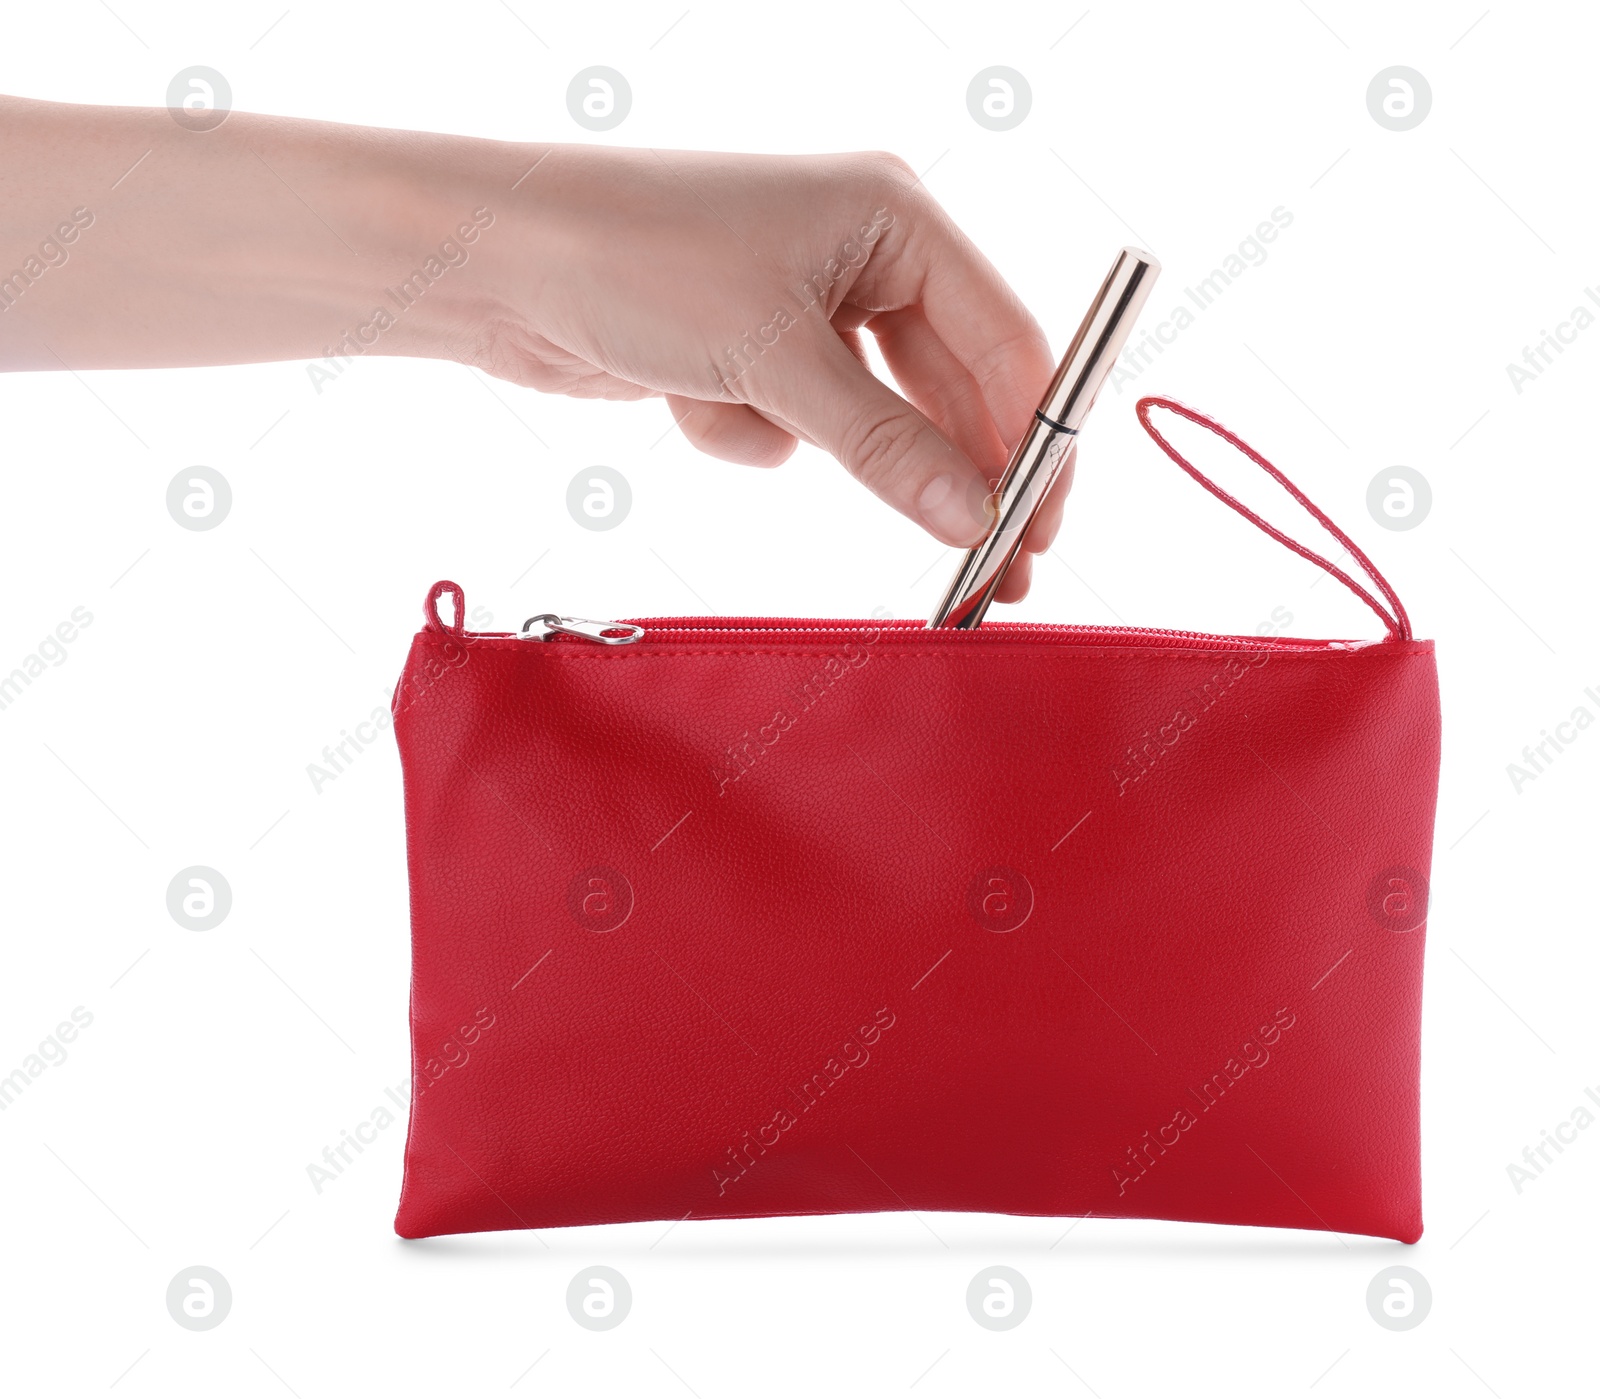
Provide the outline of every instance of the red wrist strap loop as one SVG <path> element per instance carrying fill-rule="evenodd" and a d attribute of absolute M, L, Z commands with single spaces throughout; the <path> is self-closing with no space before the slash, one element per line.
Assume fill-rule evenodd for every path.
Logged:
<path fill-rule="evenodd" d="M 1288 548 L 1324 569 L 1344 584 L 1383 620 L 1390 640 L 1410 641 L 1413 636 L 1407 612 L 1389 583 L 1362 550 L 1282 472 L 1232 432 L 1204 414 L 1163 396 L 1149 396 L 1139 399 L 1135 408 L 1142 426 L 1164 453 L 1213 495 Z M 1263 469 L 1340 542 L 1393 609 L 1388 611 L 1373 594 L 1332 562 L 1283 533 L 1210 480 L 1175 449 L 1150 420 L 1154 408 L 1164 408 L 1216 434 Z"/>
<path fill-rule="evenodd" d="M 459 635 L 465 630 L 464 592 L 459 585 L 449 580 L 442 580 L 434 584 L 426 597 L 424 607 L 427 629 Z M 446 593 L 452 597 L 454 609 L 453 620 L 447 624 L 441 618 L 438 611 L 438 602 Z"/>

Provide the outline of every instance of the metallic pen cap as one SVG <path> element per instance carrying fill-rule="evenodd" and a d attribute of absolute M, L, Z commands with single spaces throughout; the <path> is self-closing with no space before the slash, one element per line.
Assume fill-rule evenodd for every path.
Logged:
<path fill-rule="evenodd" d="M 1151 255 L 1131 246 L 1121 249 L 1066 352 L 1037 411 L 1056 425 L 1077 430 L 1121 353 L 1161 268 Z"/>

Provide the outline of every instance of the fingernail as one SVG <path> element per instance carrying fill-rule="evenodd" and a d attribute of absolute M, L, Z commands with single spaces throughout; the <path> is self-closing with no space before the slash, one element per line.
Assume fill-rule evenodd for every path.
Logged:
<path fill-rule="evenodd" d="M 974 513 L 963 482 L 953 474 L 943 474 L 932 479 L 924 487 L 918 499 L 918 509 L 926 526 L 936 535 L 953 544 L 971 545 L 981 538 L 987 523 Z"/>

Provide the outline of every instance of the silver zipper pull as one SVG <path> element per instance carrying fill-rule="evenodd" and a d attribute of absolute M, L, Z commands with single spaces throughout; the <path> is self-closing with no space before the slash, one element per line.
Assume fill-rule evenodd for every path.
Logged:
<path fill-rule="evenodd" d="M 623 645 L 635 642 L 643 637 L 644 629 L 639 625 L 610 621 L 601 621 L 550 614 L 538 614 L 525 621 L 519 633 L 520 639 L 542 641 L 556 635 L 565 635 L 607 645 Z"/>

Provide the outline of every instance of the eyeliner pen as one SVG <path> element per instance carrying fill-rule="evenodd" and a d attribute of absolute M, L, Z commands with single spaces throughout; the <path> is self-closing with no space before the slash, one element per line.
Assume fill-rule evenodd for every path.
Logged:
<path fill-rule="evenodd" d="M 1028 527 L 1075 449 L 1081 426 L 1124 346 L 1161 268 L 1150 254 L 1130 246 L 1121 250 L 1061 362 L 1025 436 L 1016 447 L 993 496 L 995 515 L 988 536 L 968 552 L 926 627 L 977 628 L 1021 545 Z"/>

